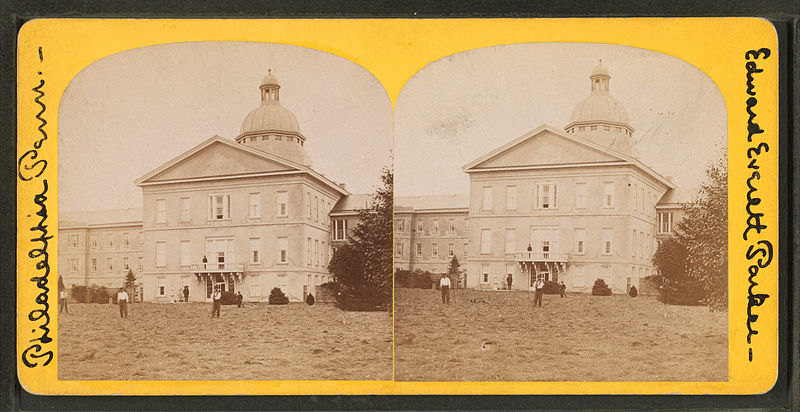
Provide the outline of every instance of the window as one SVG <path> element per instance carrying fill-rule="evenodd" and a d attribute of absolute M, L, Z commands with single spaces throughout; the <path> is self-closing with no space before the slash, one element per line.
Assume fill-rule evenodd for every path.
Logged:
<path fill-rule="evenodd" d="M 537 191 L 536 202 L 535 207 L 539 209 L 547 209 L 556 208 L 557 204 L 557 186 L 553 183 L 536 184 Z"/>
<path fill-rule="evenodd" d="M 288 193 L 284 191 L 276 193 L 277 212 L 277 216 L 284 217 L 288 216 Z"/>
<path fill-rule="evenodd" d="M 454 255 L 454 244 L 452 243 L 451 242 L 448 246 L 448 257 L 453 257 Z"/>
<path fill-rule="evenodd" d="M 158 277 L 157 280 L 157 286 L 158 296 L 165 296 L 166 294 L 166 284 L 165 286 L 166 280 L 162 277 Z"/>
<path fill-rule="evenodd" d="M 639 257 L 642 258 L 644 257 L 644 232 L 640 232 L 639 235 Z"/>
<path fill-rule="evenodd" d="M 114 244 L 113 238 L 113 234 L 109 232 L 107 235 L 107 247 L 109 248 L 113 248 Z"/>
<path fill-rule="evenodd" d="M 417 243 L 416 246 L 416 256 L 421 258 L 422 254 L 423 247 L 421 243 Z"/>
<path fill-rule="evenodd" d="M 125 271 L 129 270 L 129 258 L 127 257 L 123 257 L 123 268 Z"/>
<path fill-rule="evenodd" d="M 208 216 L 209 220 L 223 220 L 230 219 L 230 194 L 216 194 L 209 196 L 209 214 Z"/>
<path fill-rule="evenodd" d="M 640 196 L 641 208 L 642 212 L 645 212 L 646 211 L 645 206 L 645 191 L 644 187 L 641 187 L 640 190 Z"/>
<path fill-rule="evenodd" d="M 614 182 L 605 182 L 603 185 L 603 208 L 614 208 Z"/>
<path fill-rule="evenodd" d="M 288 293 L 288 278 L 287 274 L 281 273 L 283 274 L 278 274 L 278 278 L 277 285 L 284 293 Z"/>
<path fill-rule="evenodd" d="M 261 260 L 260 257 L 260 238 L 250 238 L 250 263 L 255 264 L 259 264 Z"/>
<path fill-rule="evenodd" d="M 70 235 L 70 243 L 71 247 L 76 248 L 78 247 L 78 243 L 79 243 L 77 234 L 73 234 L 75 235 Z"/>
<path fill-rule="evenodd" d="M 492 187 L 482 187 L 482 202 L 481 211 L 491 211 L 493 206 L 492 191 Z"/>
<path fill-rule="evenodd" d="M 138 264 L 139 271 L 143 271 L 143 257 L 139 257 L 138 260 L 139 263 Z"/>
<path fill-rule="evenodd" d="M 307 203 L 308 207 L 307 212 L 307 217 L 310 221 L 312 218 L 312 200 L 311 202 L 312 197 L 311 192 L 307 192 Z"/>
<path fill-rule="evenodd" d="M 261 275 L 248 275 L 249 283 L 249 297 L 257 297 L 261 295 Z"/>
<path fill-rule="evenodd" d="M 432 230 L 431 228 L 432 233 L 439 233 L 439 223 L 438 219 L 433 219 L 432 226 Z"/>
<path fill-rule="evenodd" d="M 180 222 L 188 222 L 191 220 L 190 211 L 191 203 L 190 198 L 180 198 Z"/>
<path fill-rule="evenodd" d="M 191 245 L 190 241 L 185 240 L 180 242 L 180 266 L 185 267 L 191 265 L 190 250 L 191 252 Z"/>
<path fill-rule="evenodd" d="M 279 263 L 288 263 L 288 238 L 284 237 L 278 237 L 278 244 L 279 256 L 278 254 Z"/>
<path fill-rule="evenodd" d="M 166 242 L 156 242 L 156 267 L 166 267 Z"/>
<path fill-rule="evenodd" d="M 260 193 L 249 193 L 249 215 L 248 213 L 249 218 L 260 218 Z"/>
<path fill-rule="evenodd" d="M 506 237 L 505 242 L 505 253 L 510 255 L 514 254 L 516 249 L 515 245 L 516 235 L 515 229 L 506 229 L 505 233 Z"/>
<path fill-rule="evenodd" d="M 111 258 L 106 258 L 106 271 L 108 272 L 112 272 L 113 270 L 113 259 Z"/>
<path fill-rule="evenodd" d="M 166 223 L 166 199 L 156 199 L 156 224 L 162 224 Z"/>
<path fill-rule="evenodd" d="M 574 232 L 575 234 L 575 254 L 581 255 L 585 254 L 585 228 L 576 228 Z"/>
<path fill-rule="evenodd" d="M 311 237 L 307 237 L 307 265 L 311 266 L 313 262 L 312 253 L 312 244 L 313 242 Z"/>
<path fill-rule="evenodd" d="M 93 272 L 97 272 L 97 259 L 93 258 L 92 260 L 91 258 L 91 271 Z"/>
<path fill-rule="evenodd" d="M 575 265 L 573 271 L 573 286 L 577 287 L 581 287 L 584 286 L 584 282 L 583 267 L 582 265 Z"/>
<path fill-rule="evenodd" d="M 417 220 L 417 226 L 416 231 L 419 232 L 424 232 L 424 221 L 420 219 L 421 220 Z"/>
<path fill-rule="evenodd" d="M 517 210 L 517 186 L 506 186 L 506 210 Z"/>
<path fill-rule="evenodd" d="M 469 249 L 469 245 L 468 243 L 464 243 L 463 254 L 465 256 L 469 255 L 468 254 Z"/>
<path fill-rule="evenodd" d="M 602 241 L 603 243 L 602 248 L 602 252 L 601 254 L 605 255 L 609 255 L 613 253 L 612 240 L 612 228 L 603 228 L 602 231 Z"/>
<path fill-rule="evenodd" d="M 636 246 L 637 232 L 636 228 L 632 230 L 631 255 L 632 257 L 636 257 L 637 253 Z"/>
<path fill-rule="evenodd" d="M 491 229 L 481 229 L 481 254 L 491 254 Z"/>
<path fill-rule="evenodd" d="M 612 282 L 612 278 L 610 268 L 611 267 L 607 265 L 603 265 L 601 268 L 601 277 L 609 287 L 613 289 Z"/>
<path fill-rule="evenodd" d="M 398 257 L 403 255 L 403 244 L 399 242 L 397 243 L 396 244 L 396 256 L 398 256 Z"/>
<path fill-rule="evenodd" d="M 437 258 L 438 256 L 438 244 L 436 243 L 432 243 L 432 257 Z"/>
<path fill-rule="evenodd" d="M 659 233 L 671 233 L 672 219 L 672 212 L 661 212 L 657 215 L 659 215 Z"/>
<path fill-rule="evenodd" d="M 142 232 L 138 232 L 138 247 L 140 250 L 143 246 L 143 234 Z"/>
<path fill-rule="evenodd" d="M 400 232 L 404 231 L 404 219 L 400 218 L 396 220 L 396 231 Z"/>
<path fill-rule="evenodd" d="M 314 219 L 317 223 L 319 220 L 319 200 L 318 196 L 315 195 L 314 198 L 314 211 L 315 217 Z"/>
<path fill-rule="evenodd" d="M 315 265 L 319 266 L 319 242 L 318 240 L 314 240 L 314 249 L 315 261 Z"/>
<path fill-rule="evenodd" d="M 77 272 L 78 268 L 78 260 L 76 259 L 70 259 L 70 271 L 73 272 Z"/>
<path fill-rule="evenodd" d="M 347 223 L 346 219 L 334 219 L 334 240 L 346 240 Z"/>
<path fill-rule="evenodd" d="M 96 249 L 98 246 L 98 241 L 96 236 L 92 236 L 91 239 L 91 247 L 92 249 Z"/>
<path fill-rule="evenodd" d="M 123 233 L 123 247 L 127 249 L 131 248 L 130 247 L 130 238 L 129 233 Z"/>
<path fill-rule="evenodd" d="M 456 232 L 456 228 L 455 219 L 449 219 L 448 228 L 448 232 L 453 233 L 455 233 Z"/>
<path fill-rule="evenodd" d="M 322 264 L 323 266 L 327 266 L 328 262 L 327 255 L 327 250 L 325 241 L 322 241 L 321 244 L 321 248 Z"/>
<path fill-rule="evenodd" d="M 484 284 L 489 283 L 489 265 L 487 264 L 482 264 L 481 267 L 481 276 L 480 283 Z"/>
<path fill-rule="evenodd" d="M 470 220 L 466 219 L 464 221 L 464 233 L 469 232 L 469 221 Z"/>
<path fill-rule="evenodd" d="M 638 206 L 639 202 L 638 195 L 638 185 L 634 184 L 633 187 L 633 210 L 636 211 L 637 211 Z"/>
<path fill-rule="evenodd" d="M 575 190 L 575 209 L 586 209 L 586 189 L 587 183 L 576 183 Z"/>

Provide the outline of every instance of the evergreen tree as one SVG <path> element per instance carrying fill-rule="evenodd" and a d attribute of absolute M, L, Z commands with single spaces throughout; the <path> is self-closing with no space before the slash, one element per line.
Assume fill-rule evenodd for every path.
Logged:
<path fill-rule="evenodd" d="M 350 245 L 338 248 L 331 260 L 329 270 L 340 285 L 341 306 L 346 309 L 364 310 L 375 309 L 391 310 L 392 291 L 393 189 L 393 175 L 391 170 L 383 169 L 381 177 L 383 186 L 374 193 L 370 205 L 366 208 L 358 211 L 359 222 L 349 235 Z"/>
<path fill-rule="evenodd" d="M 460 263 L 456 256 L 454 255 L 451 260 L 448 266 L 447 275 L 453 283 L 455 288 L 461 288 L 461 275 L 462 273 L 460 269 Z"/>
<path fill-rule="evenodd" d="M 136 282 L 136 277 L 132 271 L 133 270 L 129 269 L 128 272 L 125 277 L 123 284 L 123 288 L 127 290 L 131 290 L 135 288 Z"/>

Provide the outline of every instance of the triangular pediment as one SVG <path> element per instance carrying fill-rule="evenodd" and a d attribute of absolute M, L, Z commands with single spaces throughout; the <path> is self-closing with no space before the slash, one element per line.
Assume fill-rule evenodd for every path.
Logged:
<path fill-rule="evenodd" d="M 483 169 L 497 169 L 556 165 L 589 164 L 623 161 L 627 160 L 609 151 L 578 138 L 560 132 L 549 126 L 543 126 L 495 150 L 465 166 L 465 171 L 475 171 Z"/>
<path fill-rule="evenodd" d="M 215 137 L 177 157 L 139 179 L 136 183 L 153 183 L 180 180 L 203 178 L 272 173 L 296 171 L 300 169 L 289 162 L 263 154 L 259 151 L 231 142 L 219 137 Z"/>

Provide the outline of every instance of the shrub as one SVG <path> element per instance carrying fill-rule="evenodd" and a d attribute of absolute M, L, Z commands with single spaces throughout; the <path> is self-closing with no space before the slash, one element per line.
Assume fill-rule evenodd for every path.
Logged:
<path fill-rule="evenodd" d="M 71 295 L 73 299 L 80 303 L 87 303 L 87 296 L 88 292 L 86 286 L 82 286 L 74 285 L 71 289 Z"/>
<path fill-rule="evenodd" d="M 634 298 L 638 296 L 638 292 L 636 287 L 635 286 L 631 286 L 628 293 L 630 297 Z"/>
<path fill-rule="evenodd" d="M 103 286 L 91 285 L 87 290 L 86 302 L 91 303 L 97 303 L 106 304 L 109 302 L 109 298 L 112 297 L 109 293 L 106 287 Z"/>
<path fill-rule="evenodd" d="M 337 296 L 337 304 L 340 309 L 351 311 L 381 311 L 386 310 L 385 304 L 386 304 L 385 300 L 381 297 L 368 290 L 351 290 L 350 293 L 339 293 Z"/>
<path fill-rule="evenodd" d="M 271 290 L 268 300 L 270 305 L 284 305 L 289 303 L 289 299 L 283 292 L 280 288 L 276 287 Z"/>
<path fill-rule="evenodd" d="M 592 288 L 592 295 L 599 296 L 611 296 L 612 292 L 608 285 L 604 281 L 602 278 L 597 278 Z"/>
<path fill-rule="evenodd" d="M 397 269 L 395 273 L 395 287 L 412 288 L 430 289 L 434 283 L 432 275 L 430 272 L 417 269 L 413 271 Z"/>
<path fill-rule="evenodd" d="M 315 299 L 313 295 L 312 294 L 308 294 L 305 301 L 307 305 L 312 305 L 315 303 Z"/>
<path fill-rule="evenodd" d="M 237 304 L 237 301 L 235 293 L 230 292 L 226 291 L 222 291 L 221 297 L 220 301 L 221 305 L 232 305 Z"/>
<path fill-rule="evenodd" d="M 560 286 L 558 282 L 552 281 L 546 281 L 543 287 L 543 293 L 546 294 L 560 294 Z"/>
<path fill-rule="evenodd" d="M 334 282 L 327 282 L 322 284 L 317 287 L 317 295 L 315 298 L 315 302 L 334 302 L 339 291 L 339 285 Z"/>

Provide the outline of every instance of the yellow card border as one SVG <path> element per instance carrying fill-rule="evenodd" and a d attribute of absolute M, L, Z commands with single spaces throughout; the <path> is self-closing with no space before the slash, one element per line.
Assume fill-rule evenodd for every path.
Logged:
<path fill-rule="evenodd" d="M 766 20 L 754 18 L 574 18 L 570 19 L 422 19 L 222 20 L 46 19 L 30 21 L 21 28 L 18 41 L 17 318 L 17 372 L 22 386 L 31 393 L 85 395 L 118 394 L 132 395 L 269 394 L 745 394 L 765 393 L 775 384 L 778 368 L 778 42 L 775 28 Z M 44 318 L 40 286 L 49 287 L 52 301 L 57 269 L 57 237 L 48 240 L 46 252 L 42 240 L 31 239 L 43 234 L 41 211 L 46 208 L 47 237 L 57 234 L 57 116 L 60 99 L 70 79 L 97 59 L 125 50 L 159 44 L 192 41 L 251 41 L 290 44 L 328 52 L 351 60 L 372 73 L 383 84 L 393 104 L 406 81 L 428 63 L 461 51 L 503 44 L 543 42 L 576 42 L 617 44 L 653 50 L 682 59 L 703 71 L 719 86 L 728 110 L 729 196 L 729 382 L 460 382 L 320 381 L 57 381 L 57 311 L 48 311 L 51 342 L 42 341 Z M 759 271 L 753 293 L 770 295 L 759 306 L 748 298 L 749 271 L 761 255 L 747 257 L 748 246 L 759 247 L 758 240 L 772 242 L 773 260 Z M 749 222 L 747 213 L 748 179 L 759 189 L 749 195 L 762 198 L 761 204 L 750 206 L 767 228 L 742 239 Z M 757 99 L 753 119 L 764 132 L 748 138 L 748 99 Z M 759 318 L 750 325 L 759 332 L 747 344 L 748 301 Z M 44 274 L 43 260 L 50 264 L 49 286 L 30 280 Z M 748 63 L 763 72 L 751 72 L 754 95 L 747 94 Z M 754 178 L 748 155 L 757 158 L 759 178 Z M 773 150 L 755 152 L 761 142 Z M 46 366 L 42 366 L 50 350 L 54 359 Z M 41 196 L 45 180 L 48 184 L 45 201 Z M 772 54 L 751 52 L 768 48 Z M 23 359 L 38 366 L 25 367 Z M 755 360 L 747 359 L 751 349 Z"/>

